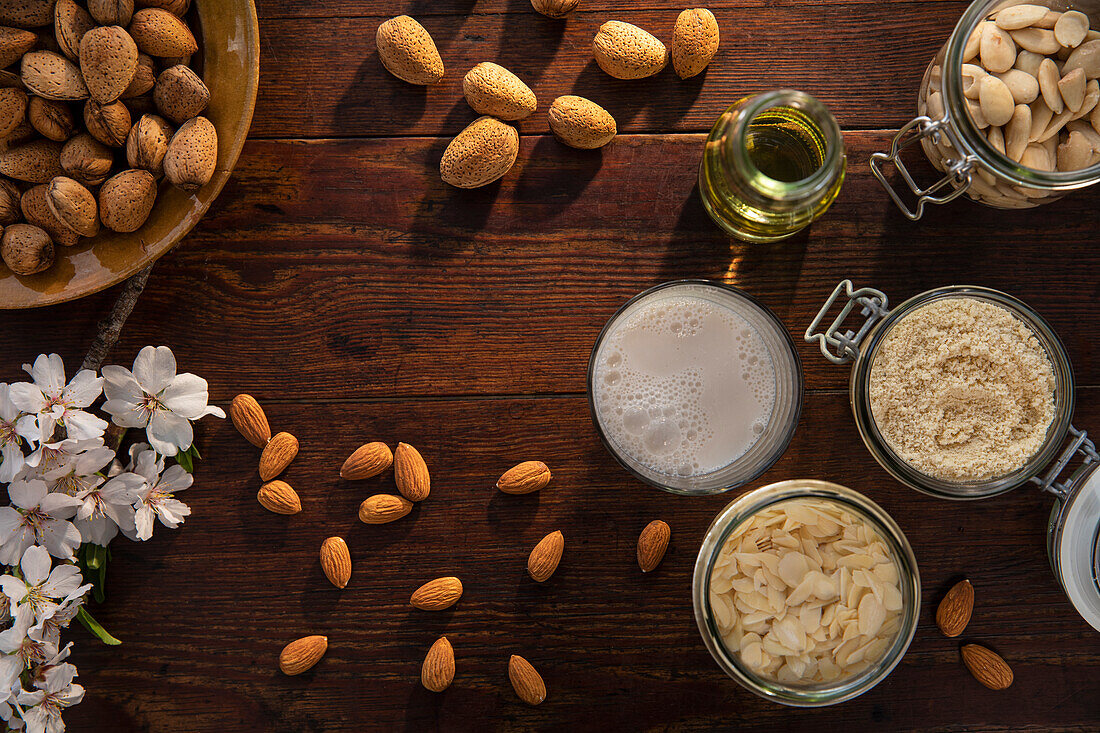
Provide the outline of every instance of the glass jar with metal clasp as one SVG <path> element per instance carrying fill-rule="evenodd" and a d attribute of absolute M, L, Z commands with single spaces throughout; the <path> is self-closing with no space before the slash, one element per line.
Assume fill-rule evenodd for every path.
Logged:
<path fill-rule="evenodd" d="M 885 470 L 902 483 L 924 493 L 945 499 L 974 500 L 998 495 L 1029 483 L 1057 497 L 1048 526 L 1048 552 L 1052 568 L 1077 612 L 1092 626 L 1100 632 L 1100 470 L 1100 455 L 1086 433 L 1070 425 L 1075 403 L 1075 385 L 1069 358 L 1061 341 L 1043 317 L 1017 298 L 1002 292 L 975 286 L 950 286 L 923 292 L 890 309 L 886 294 L 873 288 L 856 288 L 846 279 L 836 287 L 805 332 L 805 341 L 819 344 L 822 355 L 834 364 L 853 364 L 850 381 L 850 400 L 857 427 L 869 452 Z M 917 309 L 948 297 L 980 300 L 1004 309 L 1027 326 L 1049 358 L 1054 377 L 1054 415 L 1040 448 L 1019 468 L 1006 475 L 980 480 L 951 482 L 922 473 L 902 459 L 882 435 L 871 410 L 870 375 L 886 337 L 895 326 Z M 1079 466 L 1066 481 L 1060 479 L 1073 463 Z M 836 305 L 842 306 L 831 323 L 827 317 Z M 850 327 L 846 322 L 857 317 L 863 321 Z"/>
<path fill-rule="evenodd" d="M 921 218 L 926 204 L 945 204 L 963 195 L 988 206 L 1006 209 L 1030 208 L 1056 200 L 1066 193 L 1100 182 L 1100 131 L 1089 125 L 1089 116 L 1100 100 L 1100 85 L 1095 78 L 1089 78 L 1090 89 L 1081 108 L 1076 113 L 1048 117 L 1048 127 L 1029 137 L 1028 146 L 1050 140 L 1051 127 L 1080 125 L 1094 145 L 1091 162 L 1084 168 L 1061 171 L 1052 166 L 1028 167 L 1020 161 L 1032 162 L 1032 158 L 1011 157 L 1005 149 L 1004 133 L 993 135 L 993 127 L 981 117 L 971 83 L 976 63 L 975 35 L 993 14 L 1023 3 L 1019 0 L 975 0 L 963 14 L 950 37 L 926 69 L 917 96 L 917 117 L 902 127 L 893 140 L 889 152 L 872 154 L 870 164 L 873 172 L 902 212 L 912 221 Z M 930 163 L 945 176 L 926 188 L 917 182 L 900 158 L 902 151 L 919 142 Z M 1028 5 L 1043 5 L 1056 10 L 1077 10 L 1089 16 L 1093 28 L 1100 28 L 1100 0 L 1080 0 L 1070 3 L 1053 0 L 1027 0 Z M 886 178 L 886 167 L 891 164 L 897 169 L 904 187 L 916 198 L 914 205 Z M 1037 110 L 1044 100 L 1041 94 L 1031 106 Z M 1053 142 L 1057 144 L 1059 127 L 1053 130 Z M 1054 33 L 1044 27 L 1031 30 Z"/>

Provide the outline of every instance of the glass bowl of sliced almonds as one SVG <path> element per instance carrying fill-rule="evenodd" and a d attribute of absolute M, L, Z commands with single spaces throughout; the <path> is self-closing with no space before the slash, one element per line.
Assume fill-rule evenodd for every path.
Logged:
<path fill-rule="evenodd" d="M 898 524 L 880 507 L 860 493 L 839 485 L 818 480 L 795 480 L 773 484 L 745 494 L 727 506 L 708 528 L 694 569 L 693 592 L 696 621 L 710 654 L 727 674 L 758 696 L 789 706 L 812 707 L 835 704 L 860 695 L 884 679 L 901 660 L 915 633 L 920 604 L 920 579 L 914 552 Z"/>

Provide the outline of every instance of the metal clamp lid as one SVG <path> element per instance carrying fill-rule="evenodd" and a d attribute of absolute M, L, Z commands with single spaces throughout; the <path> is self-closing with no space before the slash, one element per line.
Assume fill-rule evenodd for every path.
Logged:
<path fill-rule="evenodd" d="M 846 279 L 838 284 L 808 328 L 804 337 L 807 343 L 818 342 L 822 354 L 830 361 L 836 364 L 843 364 L 858 357 L 858 345 L 871 329 L 875 323 L 889 313 L 887 296 L 880 291 L 872 288 L 854 289 L 852 282 Z M 828 313 L 842 293 L 847 300 L 839 315 L 823 333 L 815 333 L 826 317 Z M 847 329 L 842 331 L 844 322 L 857 305 L 861 308 L 860 313 L 865 319 L 858 331 Z"/>
<path fill-rule="evenodd" d="M 1068 433 L 1070 441 L 1066 448 L 1059 457 L 1042 476 L 1034 476 L 1028 480 L 1039 486 L 1042 491 L 1050 493 L 1062 499 L 1066 499 L 1072 488 L 1068 482 L 1059 482 L 1058 478 L 1072 460 L 1079 454 L 1083 457 L 1083 466 L 1100 461 L 1100 456 L 1092 440 L 1087 437 L 1087 432 L 1070 426 Z"/>
<path fill-rule="evenodd" d="M 899 156 L 902 150 L 926 137 L 931 138 L 933 143 L 939 143 L 941 134 L 955 150 L 960 150 L 959 140 L 949 119 L 933 120 L 926 116 L 920 116 L 903 126 L 893 138 L 889 154 L 875 153 L 871 155 L 870 166 L 873 173 L 890 195 L 895 203 L 908 219 L 915 221 L 921 218 L 925 203 L 945 204 L 959 197 L 972 185 L 972 170 L 977 160 L 973 155 L 958 160 L 946 159 L 947 168 L 945 176 L 928 188 L 920 188 Z M 915 211 L 909 208 L 898 193 L 886 178 L 883 168 L 885 163 L 893 163 L 910 190 L 917 198 Z M 939 196 L 933 195 L 951 185 L 956 186 L 945 194 Z M 916 134 L 904 139 L 915 130 Z"/>

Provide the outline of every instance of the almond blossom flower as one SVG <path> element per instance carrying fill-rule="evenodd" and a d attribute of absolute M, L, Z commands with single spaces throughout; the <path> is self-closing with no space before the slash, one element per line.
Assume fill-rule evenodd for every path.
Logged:
<path fill-rule="evenodd" d="M 59 461 L 60 465 L 45 473 L 44 477 L 49 493 L 65 493 L 73 497 L 99 486 L 105 479 L 100 473 L 115 457 L 116 452 L 100 443 L 78 453 L 69 455 L 66 460 Z"/>
<path fill-rule="evenodd" d="M 209 414 L 224 418 L 226 414 L 220 408 L 208 405 L 208 386 L 207 381 L 191 373 L 177 374 L 176 360 L 171 350 L 165 346 L 156 347 L 146 346 L 138 353 L 131 371 L 119 366 L 107 366 L 102 369 L 107 400 L 102 409 L 113 416 L 113 422 L 121 427 L 136 428 L 145 427 L 151 445 L 160 455 L 173 456 L 179 451 L 188 449 L 194 440 L 191 422 Z"/>
<path fill-rule="evenodd" d="M 71 600 L 84 595 L 92 586 L 88 584 L 81 586 L 82 577 L 79 568 L 72 564 L 59 564 L 51 570 L 52 562 L 49 554 L 42 546 L 32 545 L 24 553 L 20 563 L 23 578 L 10 575 L 0 576 L 0 590 L 15 603 L 15 615 L 28 608 L 35 622 L 40 622 L 52 616 L 59 606 L 59 602 Z"/>
<path fill-rule="evenodd" d="M 33 544 L 43 545 L 50 554 L 61 559 L 71 559 L 81 540 L 79 531 L 67 520 L 73 516 L 82 504 L 82 500 L 60 493 L 49 494 L 44 480 L 16 480 L 9 485 L 8 492 L 13 506 L 0 506 L 0 563 L 11 565 L 18 563 L 24 552 Z"/>
<path fill-rule="evenodd" d="M 64 364 L 58 354 L 41 354 L 31 366 L 26 364 L 22 367 L 32 376 L 33 383 L 18 383 L 10 385 L 10 398 L 14 405 L 25 412 L 36 415 L 41 434 L 47 438 L 51 436 L 55 424 L 64 425 L 68 437 L 78 439 L 96 438 L 102 435 L 107 426 L 105 421 L 81 409 L 89 406 L 101 395 L 103 380 L 90 370 L 81 370 L 66 385 Z"/>
<path fill-rule="evenodd" d="M 76 617 L 83 605 L 87 596 L 82 595 L 75 598 L 71 598 L 62 602 L 50 617 L 44 619 L 29 629 L 28 634 L 32 639 L 55 647 L 60 644 L 61 629 L 67 628 Z"/>
<path fill-rule="evenodd" d="M 11 689 L 19 680 L 21 674 L 32 666 L 46 661 L 58 653 L 56 646 L 30 638 L 28 632 L 33 622 L 33 614 L 25 607 L 17 613 L 12 627 L 0 633 L 0 689 Z"/>
<path fill-rule="evenodd" d="M 61 716 L 63 710 L 82 701 L 84 694 L 84 687 L 73 682 L 77 672 L 76 667 L 70 663 L 65 663 L 49 667 L 34 683 L 35 691 L 20 691 L 17 700 L 19 705 L 28 706 L 23 715 L 28 733 L 64 733 L 66 726 Z"/>
<path fill-rule="evenodd" d="M 120 529 L 129 536 L 135 532 L 135 509 L 133 505 L 141 497 L 146 481 L 141 475 L 127 472 L 119 474 L 101 486 L 97 484 L 76 495 L 83 503 L 78 510 L 73 522 L 81 535 L 82 541 L 105 546 L 117 535 Z"/>
<path fill-rule="evenodd" d="M 10 397 L 10 388 L 8 384 L 0 383 L 0 483 L 10 482 L 23 467 L 25 458 L 21 444 L 21 428 L 25 431 L 28 426 L 26 421 L 20 426 L 20 419 L 23 415 L 22 411 L 13 403 Z"/>
<path fill-rule="evenodd" d="M 56 442 L 40 441 L 37 448 L 26 457 L 24 470 L 14 478 L 47 480 L 48 476 L 60 476 L 67 472 L 68 467 L 80 459 L 82 455 L 90 451 L 100 451 L 105 448 L 102 437 L 84 440 L 68 439 Z"/>
<path fill-rule="evenodd" d="M 136 512 L 134 533 L 128 535 L 132 539 L 147 540 L 152 536 L 154 518 L 158 518 L 162 525 L 175 529 L 191 512 L 190 508 L 174 497 L 174 493 L 185 490 L 192 485 L 193 476 L 177 464 L 164 470 L 164 460 L 144 443 L 130 447 L 133 463 L 131 471 L 144 479 L 146 486 L 135 503 Z"/>

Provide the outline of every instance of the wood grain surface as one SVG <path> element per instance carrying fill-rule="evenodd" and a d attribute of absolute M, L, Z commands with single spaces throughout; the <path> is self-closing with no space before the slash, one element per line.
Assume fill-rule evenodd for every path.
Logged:
<path fill-rule="evenodd" d="M 983 502 L 959 504 L 921 496 L 892 480 L 864 450 L 848 408 L 848 368 L 829 365 L 800 337 L 825 296 L 842 277 L 885 290 L 894 304 L 931 287 L 962 283 L 1003 288 L 1037 308 L 1063 337 L 1080 387 L 1075 424 L 1100 433 L 1100 360 L 1093 331 L 1100 315 L 1097 191 L 1084 191 L 1032 212 L 1000 212 L 965 203 L 934 209 L 917 225 L 901 217 L 868 171 L 867 161 L 912 114 L 919 76 L 967 3 L 737 0 L 712 4 L 723 32 L 722 50 L 704 78 L 682 83 L 669 71 L 635 84 L 610 79 L 588 61 L 592 33 L 610 17 L 638 23 L 666 39 L 680 6 L 607 0 L 559 23 L 534 14 L 526 0 L 375 2 L 258 0 L 264 59 L 253 135 L 228 186 L 204 222 L 159 265 L 109 361 L 127 364 L 145 343 L 172 345 L 182 367 L 208 378 L 217 405 L 245 391 L 263 401 L 274 428 L 297 434 L 303 449 L 285 477 L 302 495 L 304 511 L 290 518 L 269 514 L 256 503 L 258 453 L 227 422 L 203 421 L 196 484 L 183 497 L 195 512 L 178 532 L 158 530 L 149 544 L 115 543 L 108 601 L 95 615 L 125 643 L 108 650 L 79 629 L 70 633 L 87 698 L 66 715 L 72 731 L 187 733 L 236 731 L 1033 730 L 1095 731 L 1100 727 L 1100 637 L 1074 612 L 1050 570 L 1044 545 L 1051 500 L 1029 487 Z M 646 286 L 684 277 L 712 278 L 742 287 L 775 310 L 799 345 L 808 389 L 799 430 L 783 459 L 747 489 L 790 478 L 826 478 L 866 493 L 900 522 L 919 559 L 924 599 L 914 644 L 890 678 L 857 700 L 822 710 L 798 710 L 765 703 L 726 678 L 705 652 L 691 612 L 691 572 L 701 539 L 713 516 L 733 497 L 675 498 L 632 480 L 599 445 L 585 402 L 585 367 L 596 333 L 619 305 Z M 829 215 L 787 243 L 763 247 L 731 242 L 705 216 L 694 184 L 704 132 L 723 108 L 745 94 L 777 86 L 801 87 L 828 102 L 847 131 L 848 181 Z M 541 110 L 523 124 L 520 160 L 501 182 L 472 192 L 448 188 L 438 178 L 438 160 L 449 138 L 474 117 L 459 95 L 463 71 L 482 60 L 499 60 L 533 85 Z M 4 314 L 0 330 L 0 382 L 20 379 L 19 365 L 45 350 L 78 364 L 115 295 L 109 291 L 66 306 Z M 386 526 L 363 526 L 354 511 L 370 493 L 394 491 L 392 475 L 358 483 L 340 480 L 337 469 L 353 447 L 372 439 L 416 445 L 432 471 L 432 495 L 405 520 Z M 417 90 L 385 74 L 374 51 L 373 32 L 382 19 L 404 12 L 422 19 L 443 51 L 449 73 L 438 87 Z M 601 152 L 574 151 L 546 136 L 545 107 L 564 92 L 588 95 L 614 112 L 623 135 Z M 1015 684 L 999 694 L 978 685 L 959 662 L 959 641 L 987 643 L 1013 665 Z M 962 576 L 976 585 L 976 613 L 962 640 L 947 640 L 934 628 L 935 605 Z M 455 646 L 458 676 L 449 691 L 436 695 L 419 686 L 419 666 L 432 641 L 445 632 Z M 291 639 L 314 632 L 330 636 L 330 651 L 313 671 L 292 679 L 277 672 L 277 652 Z M 491 487 L 501 472 L 524 458 L 548 462 L 555 480 L 537 496 L 507 497 Z M 451 611 L 435 614 L 410 609 L 407 596 L 423 581 L 449 573 L 462 577 L 466 595 Z M 670 552 L 657 572 L 642 576 L 633 557 L 637 533 L 656 517 L 672 525 Z M 550 696 L 536 709 L 518 702 L 506 678 L 511 653 L 527 657 L 545 677 Z M 320 571 L 316 553 L 324 537 L 345 536 L 355 567 L 347 590 L 334 590 Z M 555 528 L 567 541 L 556 576 L 541 586 L 525 576 L 526 553 Z"/>

